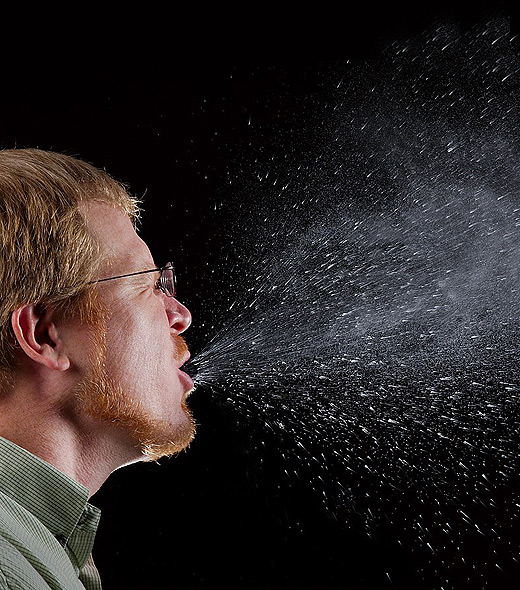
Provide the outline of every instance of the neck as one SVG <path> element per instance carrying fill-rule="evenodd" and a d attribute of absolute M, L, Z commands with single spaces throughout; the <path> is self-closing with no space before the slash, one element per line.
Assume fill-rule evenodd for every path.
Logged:
<path fill-rule="evenodd" d="M 42 459 L 86 487 L 92 496 L 98 490 L 112 472 L 122 466 L 141 460 L 142 456 L 135 442 L 127 434 L 119 432 L 111 423 L 100 423 L 83 416 L 76 415 L 72 408 L 53 403 L 54 398 L 47 387 L 39 391 L 32 381 L 30 389 L 20 383 L 0 398 L 0 435 Z"/>

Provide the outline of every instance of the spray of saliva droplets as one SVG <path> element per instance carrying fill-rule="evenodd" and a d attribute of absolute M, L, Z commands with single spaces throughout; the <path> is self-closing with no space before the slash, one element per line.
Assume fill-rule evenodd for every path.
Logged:
<path fill-rule="evenodd" d="M 314 153 L 293 154 L 293 163 L 255 160 L 255 180 L 234 190 L 250 195 L 254 211 L 242 226 L 233 218 L 234 248 L 241 248 L 242 283 L 222 328 L 192 362 L 198 386 L 214 389 L 235 409 L 261 416 L 266 428 L 283 432 L 293 458 L 322 465 L 318 477 L 325 482 L 330 472 L 342 494 L 325 493 L 330 506 L 346 503 L 364 519 L 369 536 L 383 521 L 392 525 L 397 539 L 427 551 L 435 567 L 424 575 L 439 588 L 453 587 L 452 568 L 467 567 L 467 578 L 486 588 L 487 572 L 518 567 L 520 511 L 517 485 L 519 442 L 520 271 L 519 62 L 504 22 L 495 22 L 465 34 L 446 24 L 416 40 L 391 46 L 374 65 L 340 64 L 321 79 L 322 103 L 313 95 L 314 129 L 318 112 L 321 123 Z"/>

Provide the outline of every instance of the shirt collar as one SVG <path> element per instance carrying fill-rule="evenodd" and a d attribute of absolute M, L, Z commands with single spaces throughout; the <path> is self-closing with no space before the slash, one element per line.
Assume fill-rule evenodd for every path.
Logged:
<path fill-rule="evenodd" d="M 68 539 L 86 508 L 98 510 L 87 503 L 89 493 L 88 489 L 43 460 L 28 451 L 5 439 L 0 436 L 0 490 L 35 516 L 54 536 Z"/>

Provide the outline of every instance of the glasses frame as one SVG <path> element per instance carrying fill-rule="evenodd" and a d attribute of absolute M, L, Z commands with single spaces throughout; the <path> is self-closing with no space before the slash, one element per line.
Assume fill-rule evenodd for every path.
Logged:
<path fill-rule="evenodd" d="M 131 273 L 90 281 L 86 284 L 94 284 L 107 281 L 154 272 L 159 272 L 161 273 L 155 285 L 159 289 L 168 297 L 175 297 L 177 292 L 177 282 L 174 265 L 169 261 L 165 266 L 158 268 Z M 168 270 L 172 272 L 172 279 L 173 293 L 170 293 L 168 287 L 169 280 L 163 272 Z"/>

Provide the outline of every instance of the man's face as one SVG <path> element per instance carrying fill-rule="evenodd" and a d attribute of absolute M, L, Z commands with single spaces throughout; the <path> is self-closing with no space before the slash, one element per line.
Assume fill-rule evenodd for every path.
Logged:
<path fill-rule="evenodd" d="M 148 273 L 99 283 L 96 287 L 107 316 L 106 324 L 95 330 L 96 351 L 91 360 L 91 374 L 78 385 L 76 392 L 85 412 L 93 418 L 112 424 L 122 437 L 127 437 L 140 451 L 151 459 L 173 454 L 186 447 L 194 436 L 194 423 L 184 401 L 193 387 L 191 379 L 179 369 L 189 356 L 186 345 L 180 335 L 191 324 L 191 315 L 187 308 L 155 287 L 159 273 Z M 81 209 L 104 254 L 98 279 L 151 269 L 157 267 L 146 244 L 139 238 L 127 216 L 120 210 L 101 203 L 82 204 Z"/>

